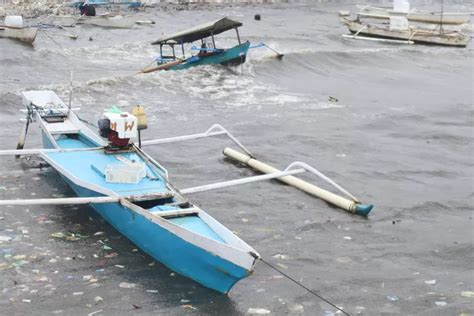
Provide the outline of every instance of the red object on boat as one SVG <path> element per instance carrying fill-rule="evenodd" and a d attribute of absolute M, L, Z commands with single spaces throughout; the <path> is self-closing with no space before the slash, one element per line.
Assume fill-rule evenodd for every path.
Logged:
<path fill-rule="evenodd" d="M 122 147 L 126 147 L 129 143 L 129 138 L 125 138 L 123 139 L 118 137 L 118 133 L 116 131 L 110 130 L 110 132 L 108 134 L 108 139 L 112 144 L 113 146 Z"/>

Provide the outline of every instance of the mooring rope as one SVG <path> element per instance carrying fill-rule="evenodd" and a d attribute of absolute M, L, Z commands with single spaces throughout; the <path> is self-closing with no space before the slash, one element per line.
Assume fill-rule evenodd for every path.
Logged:
<path fill-rule="evenodd" d="M 83 122 L 93 127 L 97 128 L 99 127 L 95 124 L 82 118 L 77 115 L 78 119 Z"/>
<path fill-rule="evenodd" d="M 344 310 L 320 295 L 314 291 L 310 289 L 301 283 L 285 273 L 270 263 L 265 260 L 261 257 L 259 259 L 265 264 L 272 269 L 276 271 L 282 275 L 307 291 L 318 298 L 335 308 L 343 313 L 348 316 L 350 316 L 350 314 L 345 311 Z"/>

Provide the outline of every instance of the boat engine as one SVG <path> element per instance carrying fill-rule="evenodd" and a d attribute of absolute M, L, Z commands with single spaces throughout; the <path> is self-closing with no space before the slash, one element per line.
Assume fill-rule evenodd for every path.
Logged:
<path fill-rule="evenodd" d="M 104 113 L 104 117 L 98 121 L 99 130 L 100 134 L 103 138 L 107 138 L 109 143 L 109 147 L 118 150 L 125 149 L 129 146 L 131 138 L 137 138 L 137 118 L 133 115 L 127 112 L 121 112 L 118 108 L 114 108 L 109 111 Z"/>

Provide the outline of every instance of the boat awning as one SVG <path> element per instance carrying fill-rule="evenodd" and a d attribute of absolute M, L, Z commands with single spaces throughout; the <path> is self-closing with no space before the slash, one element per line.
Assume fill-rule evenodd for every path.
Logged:
<path fill-rule="evenodd" d="M 212 36 L 213 35 L 219 34 L 228 30 L 242 26 L 242 22 L 235 21 L 225 17 L 221 19 L 211 22 L 202 25 L 185 31 L 179 32 L 173 35 L 162 38 L 151 43 L 154 45 L 163 44 L 177 44 L 194 42 L 194 41 Z"/>

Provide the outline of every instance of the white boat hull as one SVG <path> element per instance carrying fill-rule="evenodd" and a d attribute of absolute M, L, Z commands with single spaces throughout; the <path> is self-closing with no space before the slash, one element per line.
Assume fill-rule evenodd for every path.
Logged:
<path fill-rule="evenodd" d="M 114 16 L 108 15 L 101 15 L 99 16 L 90 17 L 86 16 L 82 16 L 78 21 L 78 24 L 86 24 L 98 26 L 102 27 L 115 28 L 119 28 L 128 29 L 133 27 L 138 19 L 138 16 L 126 16 L 118 15 Z"/>
<path fill-rule="evenodd" d="M 16 28 L 5 26 L 0 26 L 0 38 L 9 38 L 19 40 L 26 43 L 30 43 L 29 44 L 33 43 L 37 35 L 38 30 L 39 29 L 34 27 Z"/>
<path fill-rule="evenodd" d="M 411 21 L 440 24 L 461 24 L 468 23 L 470 18 L 470 13 L 429 12 L 417 11 L 413 11 L 406 14 L 408 20 Z M 359 6 L 359 16 L 364 17 L 386 19 L 390 18 L 390 16 L 396 15 L 400 16 L 401 14 L 406 15 L 399 12 L 395 12 L 391 9 L 385 8 L 366 6 Z"/>
<path fill-rule="evenodd" d="M 356 20 L 352 21 L 348 19 L 343 19 L 343 22 L 348 28 L 351 33 L 374 37 L 411 41 L 418 43 L 439 45 L 465 47 L 471 38 L 459 32 L 452 32 L 441 34 L 437 31 L 414 28 L 410 28 L 406 30 L 390 30 L 388 26 L 381 26 L 366 24 Z"/>

